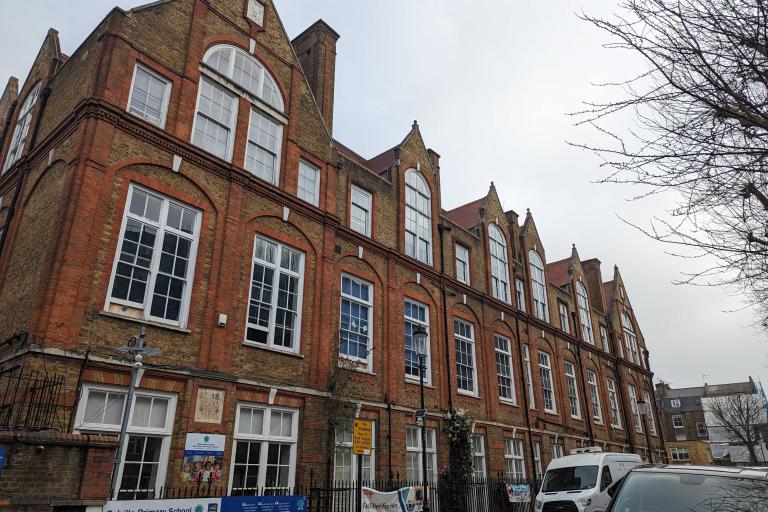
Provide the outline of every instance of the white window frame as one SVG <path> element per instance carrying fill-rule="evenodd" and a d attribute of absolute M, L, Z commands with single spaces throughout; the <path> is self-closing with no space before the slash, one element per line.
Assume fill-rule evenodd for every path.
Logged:
<path fill-rule="evenodd" d="M 633 415 L 635 428 L 636 432 L 643 433 L 642 420 L 640 415 L 638 406 L 637 401 L 637 394 L 635 386 L 629 383 L 628 387 L 628 391 L 630 400 L 631 410 Z"/>
<path fill-rule="evenodd" d="M 260 403 L 238 401 L 236 405 L 236 415 L 233 430 L 232 452 L 230 464 L 228 483 L 228 494 L 233 492 L 233 482 L 236 463 L 236 451 L 238 442 L 262 442 L 259 455 L 259 470 L 257 488 L 262 491 L 266 486 L 266 480 L 268 449 L 270 443 L 290 445 L 288 484 L 287 486 L 268 487 L 268 489 L 276 489 L 293 488 L 295 484 L 296 464 L 297 459 L 299 416 L 299 410 L 293 408 L 272 406 Z M 244 434 L 239 432 L 241 412 L 243 408 L 255 409 L 263 411 L 263 429 L 261 434 Z M 272 412 L 288 413 L 292 415 L 291 426 L 291 436 L 274 436 L 269 432 Z"/>
<path fill-rule="evenodd" d="M 596 424 L 603 425 L 603 416 L 599 393 L 598 380 L 596 372 L 588 369 L 587 372 L 587 380 L 590 393 L 591 409 L 592 417 Z"/>
<path fill-rule="evenodd" d="M 535 395 L 535 391 L 533 383 L 532 370 L 532 364 L 529 345 L 523 345 L 523 353 L 525 364 L 525 368 L 527 388 L 529 399 L 529 408 L 535 410 L 536 408 Z"/>
<path fill-rule="evenodd" d="M 256 264 L 273 270 L 272 293 L 269 322 L 267 331 L 267 343 L 265 344 L 254 341 L 247 338 L 249 328 L 261 331 L 265 331 L 260 325 L 249 323 L 248 310 L 245 316 L 246 323 L 244 333 L 244 345 L 265 348 L 291 353 L 299 353 L 301 345 L 301 334 L 305 264 L 305 252 L 258 233 L 254 237 L 251 265 L 250 279 L 248 283 L 248 304 L 246 308 L 250 308 L 253 288 L 254 268 Z M 289 348 L 275 344 L 276 319 L 279 301 L 279 281 L 282 274 L 298 278 L 297 293 L 296 316 L 293 331 L 293 346 Z M 257 257 L 257 246 L 259 239 L 276 245 L 273 263 Z M 298 272 L 282 267 L 281 258 L 284 250 L 288 250 L 299 254 Z"/>
<path fill-rule="evenodd" d="M 456 278 L 458 281 L 468 285 L 470 284 L 469 249 L 462 244 L 456 243 L 455 246 L 456 274 Z"/>
<path fill-rule="evenodd" d="M 409 469 L 408 466 L 408 454 L 417 455 L 410 460 L 416 459 L 417 463 L 415 468 L 410 468 L 410 472 L 417 471 L 417 476 L 416 481 L 422 482 L 423 477 L 423 466 L 421 442 L 421 426 L 406 426 L 406 480 L 415 480 L 413 479 L 407 478 Z M 437 466 L 437 441 L 435 428 L 426 428 L 426 434 L 427 442 L 426 453 L 428 460 L 427 466 L 429 468 L 431 460 L 432 471 L 428 471 L 428 480 L 431 482 L 437 482 L 438 475 Z M 408 445 L 408 432 L 412 433 L 411 438 L 416 440 L 416 444 Z"/>
<path fill-rule="evenodd" d="M 184 328 L 187 324 L 190 306 L 192 290 L 194 286 L 196 266 L 196 260 L 203 212 L 189 204 L 135 183 L 131 183 L 125 200 L 118 241 L 116 248 L 103 311 L 108 312 L 111 304 L 141 310 L 141 320 L 149 321 Z M 127 299 L 113 298 L 112 293 L 121 251 L 124 241 L 126 227 L 129 217 L 140 223 L 149 225 L 156 229 L 156 238 L 145 291 L 143 303 L 134 302 Z M 182 295 L 178 322 L 151 315 L 152 298 L 154 293 L 155 284 L 159 271 L 164 235 L 167 232 L 186 239 L 191 239 L 190 252 L 185 279 L 186 285 Z M 158 198 L 162 200 L 159 221 L 154 220 L 139 216 L 130 212 L 131 201 L 136 190 Z M 192 234 L 167 226 L 168 208 L 171 203 L 195 213 L 195 222 Z"/>
<path fill-rule="evenodd" d="M 564 446 L 561 444 L 554 443 L 552 444 L 551 445 L 551 453 L 552 459 L 556 459 L 559 458 L 564 457 Z"/>
<path fill-rule="evenodd" d="M 263 63 L 241 48 L 228 44 L 219 44 L 208 49 L 203 57 L 201 69 L 205 74 L 213 75 L 228 85 L 229 89 L 235 89 L 238 95 L 246 97 L 251 103 L 260 105 L 270 113 L 283 114 L 285 107 L 284 98 L 275 78 Z M 241 55 L 260 70 L 259 82 L 260 90 L 256 91 L 251 91 L 233 79 L 237 54 Z M 231 52 L 227 71 L 221 72 L 206 62 L 212 55 L 224 49 Z M 265 89 L 273 89 L 276 93 L 277 104 L 270 103 L 269 98 L 265 98 Z"/>
<path fill-rule="evenodd" d="M 320 167 L 305 159 L 300 158 L 297 185 L 297 197 L 312 205 L 317 207 L 319 205 L 320 193 L 321 170 Z M 300 186 L 304 171 L 310 171 L 314 172 L 314 190 L 311 191 L 313 197 L 306 197 L 307 192 Z"/>
<path fill-rule="evenodd" d="M 415 325 L 420 326 L 428 333 L 425 342 L 426 346 L 425 349 L 425 370 L 424 381 L 425 385 L 431 385 L 431 342 L 429 322 L 430 318 L 430 310 L 428 305 L 409 298 L 405 298 L 404 303 L 409 303 L 413 306 L 425 309 L 425 320 L 423 321 L 414 317 L 406 315 L 404 310 L 404 323 L 408 322 Z M 419 382 L 420 380 L 419 376 L 416 376 L 405 373 L 406 381 Z M 416 352 L 418 359 L 418 351 L 414 351 Z"/>
<path fill-rule="evenodd" d="M 704 438 L 709 437 L 707 424 L 704 422 L 697 422 L 696 424 L 697 434 L 699 438 Z M 703 434 L 702 431 L 702 426 L 703 428 Z"/>
<path fill-rule="evenodd" d="M 473 323 L 458 317 L 454 317 L 454 335 L 456 355 L 457 375 L 457 389 L 458 393 L 470 396 L 479 396 L 479 388 L 477 367 L 478 363 L 476 355 L 476 349 L 474 325 Z M 458 348 L 456 345 L 460 342 L 469 344 L 471 348 L 472 368 L 472 389 L 465 389 L 459 386 L 459 366 L 468 366 L 459 362 L 458 353 Z M 458 321 L 469 326 L 470 338 L 456 333 L 456 327 Z"/>
<path fill-rule="evenodd" d="M 147 66 L 137 62 L 134 69 L 126 111 L 133 115 L 161 128 L 164 129 L 166 125 L 168 108 L 172 90 L 172 82 L 159 74 Z M 161 103 L 160 120 L 155 120 L 132 110 L 132 103 L 135 91 L 136 79 L 139 70 L 145 72 L 152 78 L 164 84 L 164 88 L 163 97 Z"/>
<path fill-rule="evenodd" d="M 30 91 L 27 95 L 17 116 L 14 130 L 10 140 L 10 144 L 8 150 L 2 172 L 4 173 L 20 159 L 25 149 L 30 130 L 32 118 L 32 112 L 40 95 L 42 83 L 38 82 Z"/>
<path fill-rule="evenodd" d="M 577 305 L 579 313 L 582 335 L 582 339 L 593 345 L 595 343 L 591 316 L 589 302 L 586 289 L 580 280 L 576 282 Z"/>
<path fill-rule="evenodd" d="M 517 400 L 516 389 L 510 338 L 494 332 L 495 357 L 497 378 L 499 390 L 499 400 L 513 405 L 517 405 Z M 509 388 L 511 396 L 507 397 L 502 396 L 501 391 L 502 388 L 501 379 L 505 378 L 510 380 Z M 503 364 L 504 362 L 509 369 L 509 375 L 502 375 L 500 371 L 500 364 Z"/>
<path fill-rule="evenodd" d="M 351 185 L 350 196 L 350 228 L 355 231 L 368 237 L 372 237 L 372 220 L 373 194 L 362 188 L 355 185 Z M 365 226 L 363 231 L 358 229 L 353 222 L 353 213 L 357 209 L 365 213 Z M 368 201 L 367 208 L 355 201 L 355 195 L 356 193 L 363 197 L 366 197 Z"/>
<path fill-rule="evenodd" d="M 519 278 L 515 278 L 515 285 L 516 293 L 517 307 L 521 312 L 526 312 L 525 295 L 525 282 Z"/>
<path fill-rule="evenodd" d="M 578 387 L 576 377 L 575 366 L 572 362 L 564 361 L 564 371 L 566 379 L 568 394 L 571 418 L 581 420 L 581 415 L 580 402 L 579 398 Z"/>
<path fill-rule="evenodd" d="M 636 334 L 635 333 L 631 318 L 625 311 L 621 311 L 621 322 L 624 332 L 625 342 L 630 362 L 631 362 L 639 366 L 643 366 L 639 351 Z"/>
<path fill-rule="evenodd" d="M 490 223 L 488 229 L 490 262 L 491 268 L 491 286 L 493 297 L 507 303 L 511 303 L 507 246 L 505 236 L 503 232 L 495 223 Z"/>
<path fill-rule="evenodd" d="M 540 372 L 541 387 L 542 391 L 544 413 L 557 414 L 557 410 L 554 381 L 551 363 L 551 357 L 549 353 L 539 350 L 537 359 Z M 547 407 L 547 392 L 550 396 L 551 407 Z"/>
<path fill-rule="evenodd" d="M 485 437 L 482 433 L 473 433 L 473 475 L 475 479 L 485 479 L 487 475 L 486 470 L 486 460 Z"/>
<path fill-rule="evenodd" d="M 648 430 L 652 436 L 657 436 L 657 432 L 655 419 L 654 412 L 654 402 L 651 401 L 650 397 L 650 393 L 646 390 L 643 391 L 644 400 L 646 401 L 648 409 L 649 423 Z"/>
<path fill-rule="evenodd" d="M 607 385 L 610 409 L 611 411 L 611 427 L 618 429 L 623 429 L 622 427 L 619 408 L 619 401 L 617 393 L 617 387 L 615 382 L 612 378 L 607 378 Z"/>
<path fill-rule="evenodd" d="M 127 434 L 124 440 L 124 447 L 128 444 L 130 435 L 153 437 L 162 437 L 161 446 L 155 483 L 155 492 L 153 497 L 159 497 L 159 492 L 165 484 L 174 423 L 177 398 L 175 394 L 137 389 L 134 395 L 128 420 Z M 123 417 L 128 391 L 126 387 L 88 383 L 84 383 L 82 389 L 81 396 L 78 402 L 73 429 L 73 433 L 78 434 L 104 432 L 114 434 L 119 434 L 122 425 L 109 425 L 90 423 L 86 422 L 84 416 L 86 410 L 88 398 L 91 392 L 104 392 L 124 396 L 120 416 Z M 166 416 L 163 428 L 139 427 L 133 426 L 133 416 L 137 398 L 146 398 L 167 400 Z M 120 462 L 116 480 L 119 486 L 122 481 L 126 452 L 124 448 L 123 458 Z"/>
<path fill-rule="evenodd" d="M 218 156 L 204 148 L 195 144 L 194 141 L 200 109 L 200 103 L 202 92 L 202 85 L 203 81 L 208 82 L 211 86 L 220 90 L 231 97 L 231 107 L 232 117 L 228 126 L 229 134 L 226 153 L 223 157 L 219 157 L 228 162 L 232 161 L 234 145 L 234 141 L 236 134 L 236 128 L 239 115 L 239 96 L 233 91 L 223 85 L 217 79 L 202 73 L 198 85 L 198 90 L 190 141 L 194 146 L 199 148 L 203 151 L 207 152 L 216 157 Z"/>
<path fill-rule="evenodd" d="M 531 276 L 531 282 L 533 305 L 533 312 L 535 317 L 549 323 L 548 299 L 547 295 L 546 280 L 543 261 L 539 254 L 534 250 L 529 250 L 529 264 Z"/>
<path fill-rule="evenodd" d="M 670 450 L 671 459 L 674 461 L 686 461 L 690 460 L 690 455 L 688 447 L 671 447 Z"/>
<path fill-rule="evenodd" d="M 606 327 L 602 325 L 599 325 L 599 329 L 601 342 L 603 350 L 607 353 L 611 355 L 611 351 L 607 331 Z"/>
<path fill-rule="evenodd" d="M 335 481 L 357 481 L 358 470 L 358 456 L 352 453 L 353 444 L 352 437 L 353 425 L 350 423 L 342 427 L 336 427 L 334 434 L 335 443 L 333 475 Z M 362 476 L 362 481 L 374 481 L 376 467 L 375 463 L 376 441 L 376 421 L 371 422 L 372 427 L 371 450 L 370 455 L 363 455 L 360 457 L 368 457 L 368 468 L 366 468 L 366 463 L 363 459 Z M 340 449 L 349 451 L 350 461 L 350 478 L 337 478 L 338 465 L 338 461 L 337 457 Z M 349 434 L 349 440 L 338 440 L 345 432 Z"/>
<path fill-rule="evenodd" d="M 373 372 L 373 354 L 374 340 L 373 336 L 374 330 L 373 322 L 374 318 L 374 298 L 375 288 L 373 284 L 352 274 L 342 273 L 340 282 L 339 321 L 339 336 L 341 336 L 341 321 L 342 309 L 341 305 L 344 299 L 368 307 L 368 336 L 367 358 L 362 358 L 342 353 L 339 345 L 339 357 L 364 365 L 362 369 L 369 372 Z M 347 278 L 369 288 L 369 300 L 365 301 L 359 298 L 344 293 L 343 288 L 343 278 Z"/>
<path fill-rule="evenodd" d="M 568 307 L 564 302 L 558 300 L 558 310 L 561 324 L 561 328 L 565 333 L 570 334 L 569 314 Z"/>
<path fill-rule="evenodd" d="M 524 443 L 522 439 L 506 438 L 504 455 L 505 461 L 505 476 L 507 480 L 520 481 L 526 479 L 526 467 L 524 455 Z"/>
<path fill-rule="evenodd" d="M 535 476 L 537 481 L 541 481 L 544 473 L 543 471 L 542 456 L 542 446 L 540 441 L 536 441 L 533 443 L 534 453 L 534 464 Z"/>
<path fill-rule="evenodd" d="M 247 134 L 244 157 L 244 168 L 252 175 L 263 182 L 278 186 L 280 182 L 283 134 L 284 130 L 284 124 L 274 116 L 269 115 L 266 111 L 252 104 L 249 115 Z M 273 180 L 271 181 L 258 174 L 256 169 L 249 169 L 247 165 L 248 163 L 248 154 L 251 145 L 268 153 L 272 153 L 272 149 L 266 147 L 262 145 L 256 140 L 252 140 L 251 136 L 254 132 L 254 127 L 253 120 L 254 116 L 260 116 L 277 127 L 276 136 L 277 143 L 274 154 L 275 159 Z M 318 177 L 318 187 L 319 185 L 319 175 Z"/>
<path fill-rule="evenodd" d="M 426 180 L 418 170 L 414 169 L 408 169 L 405 174 L 405 198 L 404 202 L 405 208 L 405 230 L 404 234 L 405 240 L 405 254 L 428 265 L 432 265 L 432 253 L 433 249 L 432 238 L 432 213 L 431 192 Z M 419 231 L 419 222 L 425 219 L 428 225 L 427 239 L 421 237 Z M 412 211 L 416 221 L 416 233 L 408 229 L 408 219 L 409 211 Z M 419 247 L 421 241 L 427 243 L 426 259 L 421 259 Z M 414 239 L 413 252 L 409 252 L 409 246 L 407 240 L 410 234 Z M 409 200 L 409 189 L 417 199 L 416 204 L 412 204 Z M 418 204 L 420 196 L 427 206 L 426 211 L 420 208 Z M 415 180 L 415 184 L 410 182 Z M 413 175 L 414 180 L 410 179 Z"/>
<path fill-rule="evenodd" d="M 672 420 L 673 426 L 676 429 L 684 429 L 685 427 L 684 420 L 682 415 L 681 415 L 676 414 L 671 416 Z"/>

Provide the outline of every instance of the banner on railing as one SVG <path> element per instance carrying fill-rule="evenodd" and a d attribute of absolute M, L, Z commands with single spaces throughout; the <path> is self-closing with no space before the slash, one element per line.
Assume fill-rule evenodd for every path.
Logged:
<path fill-rule="evenodd" d="M 381 492 L 371 488 L 364 487 L 362 490 L 362 512 L 422 512 L 423 505 L 421 488 L 409 487 L 405 487 L 393 492 Z"/>
<path fill-rule="evenodd" d="M 506 486 L 509 502 L 514 503 L 522 503 L 529 502 L 531 498 L 531 484 L 506 484 Z"/>
<path fill-rule="evenodd" d="M 102 508 L 103 512 L 307 512 L 307 498 L 303 496 L 239 496 L 237 497 L 182 499 L 134 500 L 116 501 L 110 501 Z"/>
<path fill-rule="evenodd" d="M 102 508 L 103 512 L 213 512 L 221 512 L 221 498 L 198 498 L 196 499 L 125 500 L 123 501 L 108 501 Z"/>

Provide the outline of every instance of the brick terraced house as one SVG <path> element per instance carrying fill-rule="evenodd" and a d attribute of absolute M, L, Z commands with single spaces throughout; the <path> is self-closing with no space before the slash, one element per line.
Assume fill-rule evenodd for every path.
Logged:
<path fill-rule="evenodd" d="M 363 460 L 365 478 L 420 477 L 420 441 L 414 416 L 419 397 L 418 347 L 411 334 L 418 325 L 428 330 L 426 382 L 428 468 L 433 478 L 448 461 L 448 441 L 441 428 L 446 411 L 465 408 L 475 422 L 476 474 L 534 478 L 554 458 L 583 445 L 636 453 L 659 460 L 664 453 L 657 413 L 642 418 L 637 401 L 655 402 L 646 344 L 618 267 L 604 282 L 599 259 L 582 260 L 574 247 L 568 258 L 550 262 L 532 216 L 503 210 L 493 183 L 486 196 L 449 211 L 442 208 L 440 154 L 427 147 L 416 121 L 401 141 L 373 158 L 364 158 L 332 137 L 337 32 L 320 20 L 291 41 L 270 0 L 163 0 L 130 10 L 113 9 L 70 57 L 61 53 L 56 31 L 50 30 L 22 86 L 12 77 L 0 100 L 0 227 L 0 373 L 7 381 L 30 370 L 64 378 L 51 427 L 71 435 L 112 436 L 119 431 L 132 360 L 116 350 L 145 327 L 149 346 L 162 351 L 148 358 L 131 414 L 126 452 L 119 466 L 119 497 L 128 499 L 183 485 L 185 441 L 188 432 L 225 435 L 221 481 L 228 490 L 290 486 L 310 478 L 349 479 L 358 471 L 350 450 L 350 423 L 355 414 L 374 420 L 374 451 Z"/>

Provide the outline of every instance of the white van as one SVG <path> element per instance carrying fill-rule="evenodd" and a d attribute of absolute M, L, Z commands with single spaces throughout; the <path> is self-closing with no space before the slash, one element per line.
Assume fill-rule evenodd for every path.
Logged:
<path fill-rule="evenodd" d="M 635 467 L 642 464 L 641 456 L 634 454 L 602 452 L 599 447 L 573 449 L 570 455 L 558 458 L 551 461 L 544 476 L 543 482 L 535 501 L 535 512 L 586 511 L 590 506 L 593 499 L 615 481 L 621 478 Z"/>

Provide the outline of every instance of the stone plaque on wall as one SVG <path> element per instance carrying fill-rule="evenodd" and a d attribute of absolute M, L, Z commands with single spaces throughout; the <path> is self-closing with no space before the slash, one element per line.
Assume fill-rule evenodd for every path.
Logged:
<path fill-rule="evenodd" d="M 195 411 L 195 422 L 204 423 L 221 423 L 224 404 L 225 392 L 221 390 L 202 388 L 198 389 Z"/>

